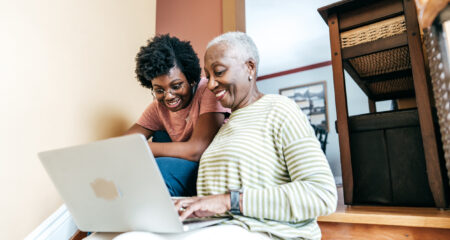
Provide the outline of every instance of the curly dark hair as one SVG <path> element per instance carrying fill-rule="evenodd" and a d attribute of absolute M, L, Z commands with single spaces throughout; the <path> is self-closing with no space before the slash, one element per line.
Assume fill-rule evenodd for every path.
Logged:
<path fill-rule="evenodd" d="M 146 46 L 142 46 L 136 57 L 136 71 L 137 77 L 142 86 L 147 88 L 152 89 L 152 85 L 151 80 L 162 75 L 168 74 L 170 69 L 176 65 L 183 73 L 190 84 L 193 83 L 198 83 L 200 79 L 201 70 L 198 56 L 194 51 L 189 41 L 182 41 L 176 37 L 172 37 L 167 34 L 163 35 L 157 35 L 152 39 L 148 40 L 148 44 Z"/>

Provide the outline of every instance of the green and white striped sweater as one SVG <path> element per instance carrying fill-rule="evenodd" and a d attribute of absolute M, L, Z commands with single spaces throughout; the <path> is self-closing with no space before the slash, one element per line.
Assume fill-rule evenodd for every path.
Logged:
<path fill-rule="evenodd" d="M 201 158 L 197 183 L 197 191 L 199 196 L 227 193 L 231 189 L 243 189 L 243 216 L 235 215 L 229 223 L 242 226 L 252 231 L 267 232 L 278 238 L 285 239 L 321 239 L 321 233 L 316 220 L 318 216 L 330 214 L 335 211 L 337 202 L 337 194 L 334 180 L 329 165 L 311 126 L 308 121 L 306 115 L 302 113 L 296 103 L 286 97 L 278 95 L 265 95 L 253 104 L 233 112 L 227 123 L 223 125 Z"/>

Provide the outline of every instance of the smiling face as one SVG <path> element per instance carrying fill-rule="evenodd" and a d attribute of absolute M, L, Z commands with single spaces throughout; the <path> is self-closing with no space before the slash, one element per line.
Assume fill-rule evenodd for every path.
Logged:
<path fill-rule="evenodd" d="M 156 99 L 171 111 L 174 112 L 178 111 L 188 106 L 191 101 L 193 96 L 192 91 L 192 87 L 188 82 L 184 74 L 180 70 L 179 68 L 175 66 L 170 70 L 168 74 L 159 76 L 151 80 L 153 88 L 153 92 Z"/>
<path fill-rule="evenodd" d="M 254 80 L 249 82 L 249 76 L 255 77 L 255 65 L 253 61 L 244 59 L 239 55 L 237 50 L 229 48 L 226 44 L 220 43 L 212 46 L 208 49 L 205 55 L 205 73 L 208 80 L 208 88 L 216 95 L 216 99 L 225 107 L 230 108 L 234 111 L 250 104 L 253 102 L 253 89 Z"/>

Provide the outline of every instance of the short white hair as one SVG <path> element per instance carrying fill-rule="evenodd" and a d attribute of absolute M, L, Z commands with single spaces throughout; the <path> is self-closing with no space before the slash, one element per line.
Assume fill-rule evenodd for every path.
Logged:
<path fill-rule="evenodd" d="M 207 50 L 214 45 L 221 43 L 223 43 L 230 47 L 239 49 L 239 54 L 243 57 L 247 59 L 251 58 L 255 61 L 256 69 L 257 73 L 259 62 L 259 56 L 257 47 L 253 40 L 246 33 L 240 32 L 228 32 L 216 37 L 208 43 L 206 50 Z"/>

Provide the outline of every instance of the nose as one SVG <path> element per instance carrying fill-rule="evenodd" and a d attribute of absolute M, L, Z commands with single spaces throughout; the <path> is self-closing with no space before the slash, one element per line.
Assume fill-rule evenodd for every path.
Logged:
<path fill-rule="evenodd" d="M 167 91 L 164 93 L 164 99 L 171 99 L 175 96 L 173 92 L 172 93 L 171 89 Z"/>
<path fill-rule="evenodd" d="M 209 90 L 213 91 L 217 86 L 218 84 L 216 80 L 215 82 L 215 79 L 211 76 L 208 81 L 208 82 L 207 86 Z"/>

